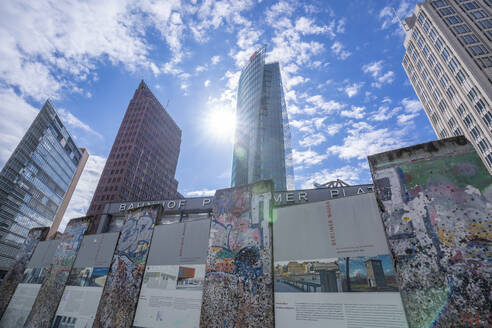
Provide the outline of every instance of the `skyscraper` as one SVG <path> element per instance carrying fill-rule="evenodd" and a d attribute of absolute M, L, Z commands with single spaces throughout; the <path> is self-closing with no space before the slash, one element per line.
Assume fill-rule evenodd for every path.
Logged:
<path fill-rule="evenodd" d="M 15 256 L 31 228 L 42 226 L 51 226 L 55 217 L 62 217 L 73 191 L 69 186 L 76 185 L 88 156 L 85 150 L 77 148 L 72 138 L 64 126 L 50 101 L 46 102 L 5 165 L 0 174 L 0 277 L 4 275 L 14 262 Z"/>
<path fill-rule="evenodd" d="M 87 215 L 97 215 L 102 213 L 106 203 L 118 201 L 139 201 L 176 198 L 180 196 L 177 191 L 178 181 L 174 178 L 180 149 L 181 137 L 181 131 L 142 79 L 129 104 L 94 194 Z"/>
<path fill-rule="evenodd" d="M 430 0 L 417 4 L 413 16 L 406 18 L 403 25 L 406 32 L 404 44 L 406 51 L 403 61 L 403 66 L 428 116 L 436 134 L 440 139 L 456 135 L 464 135 L 472 143 L 488 169 L 492 174 L 492 16 L 492 2 L 488 0 Z"/>
<path fill-rule="evenodd" d="M 294 181 L 290 133 L 279 64 L 278 62 L 265 64 L 265 55 L 266 47 L 262 47 L 253 54 L 240 76 L 237 96 L 236 125 L 231 184 L 233 187 L 254 182 L 263 179 L 273 179 L 276 190 L 294 189 Z"/>

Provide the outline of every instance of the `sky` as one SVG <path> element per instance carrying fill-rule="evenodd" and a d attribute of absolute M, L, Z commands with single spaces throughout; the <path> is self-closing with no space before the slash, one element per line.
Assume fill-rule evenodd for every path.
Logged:
<path fill-rule="evenodd" d="M 186 197 L 210 195 L 217 189 L 229 187 L 231 174 L 235 99 L 240 72 L 253 52 L 263 45 L 267 44 L 267 62 L 280 62 L 291 130 L 296 188 L 313 189 L 313 182 L 324 183 L 339 178 L 350 184 L 371 183 L 367 155 L 437 139 L 402 67 L 404 33 L 394 13 L 402 19 L 412 13 L 416 1 L 406 0 L 295 1 L 211 0 L 202 1 L 100 0 L 33 1 L 21 0 L 0 1 L 0 99 L 0 168 L 4 165 L 46 99 L 50 98 L 78 146 L 88 149 L 90 157 L 63 220 L 85 215 L 106 160 L 129 102 L 142 78 L 183 131 L 176 178 L 179 182 L 178 191 Z"/>

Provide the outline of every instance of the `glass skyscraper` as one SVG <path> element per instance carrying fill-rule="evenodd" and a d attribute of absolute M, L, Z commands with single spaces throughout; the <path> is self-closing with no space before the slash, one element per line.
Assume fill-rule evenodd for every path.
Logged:
<path fill-rule="evenodd" d="M 294 176 L 293 172 L 290 133 L 279 64 L 278 62 L 265 64 L 265 55 L 266 47 L 262 47 L 252 55 L 247 65 L 240 74 L 237 98 L 235 143 L 234 147 L 231 186 L 237 186 L 251 183 L 264 179 L 273 179 L 276 191 L 294 189 Z"/>
<path fill-rule="evenodd" d="M 14 262 L 15 257 L 31 228 L 42 226 L 51 226 L 54 218 L 67 193 L 70 198 L 71 192 L 67 192 L 76 172 L 83 157 L 83 152 L 77 148 L 72 138 L 61 121 L 50 101 L 46 101 L 44 105 L 0 173 L 0 278 L 4 275 Z"/>

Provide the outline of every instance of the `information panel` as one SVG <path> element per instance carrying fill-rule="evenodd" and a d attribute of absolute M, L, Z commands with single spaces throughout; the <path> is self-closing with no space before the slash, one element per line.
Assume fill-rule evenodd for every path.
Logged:
<path fill-rule="evenodd" d="M 70 274 L 52 326 L 54 328 L 71 327 L 69 328 L 86 327 L 91 327 L 96 313 L 107 276 L 116 244 L 118 239 L 118 233 L 106 233 L 95 235 L 85 235 Z"/>
<path fill-rule="evenodd" d="M 387 245 L 374 194 L 371 193 L 332 200 L 280 208 L 275 209 L 273 226 L 274 258 L 275 321 L 277 327 L 309 328 L 328 327 L 339 328 L 378 327 L 407 327 L 394 269 Z"/>
<path fill-rule="evenodd" d="M 155 227 L 144 277 L 134 322 L 134 327 L 199 327 L 202 294 L 210 226 L 210 219 L 163 225 Z"/>
<path fill-rule="evenodd" d="M 24 324 L 30 312 L 43 282 L 46 277 L 51 265 L 54 263 L 54 255 L 60 240 L 51 240 L 49 241 L 43 241 L 39 242 L 24 272 L 22 279 L 17 288 L 0 322 L 0 327 L 22 327 Z"/>

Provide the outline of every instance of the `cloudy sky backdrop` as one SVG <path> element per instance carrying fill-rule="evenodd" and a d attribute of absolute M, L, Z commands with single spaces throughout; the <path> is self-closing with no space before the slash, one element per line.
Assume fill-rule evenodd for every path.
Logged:
<path fill-rule="evenodd" d="M 293 140 L 296 188 L 311 188 L 314 181 L 321 183 L 340 178 L 349 183 L 371 183 L 366 155 L 436 139 L 434 133 L 402 68 L 403 34 L 392 8 L 403 18 L 412 12 L 416 1 L 404 0 L 297 1 L 209 0 L 204 1 L 100 0 L 31 1 L 8 0 L 0 2 L 0 91 L 0 168 L 4 164 L 46 99 L 50 97 L 79 147 L 88 148 L 90 158 L 66 215 L 66 219 L 84 215 L 128 104 L 140 80 L 143 78 L 183 131 L 180 157 L 176 175 L 181 193 L 186 196 L 199 196 L 229 186 L 233 144 L 229 124 L 223 124 L 217 113 L 229 118 L 235 109 L 235 97 L 240 71 L 255 50 L 266 43 L 268 61 L 280 61 Z"/>

